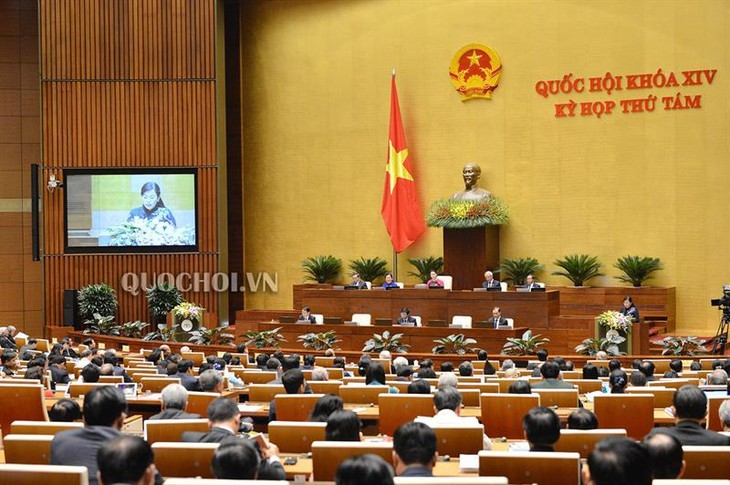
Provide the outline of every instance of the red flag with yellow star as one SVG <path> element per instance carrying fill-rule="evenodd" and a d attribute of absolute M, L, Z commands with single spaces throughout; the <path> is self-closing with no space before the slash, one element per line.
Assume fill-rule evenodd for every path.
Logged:
<path fill-rule="evenodd" d="M 425 226 L 420 207 L 413 176 L 413 161 L 408 155 L 407 145 L 399 105 L 395 78 L 393 74 L 391 84 L 391 102 L 388 153 L 381 213 L 395 251 L 400 253 L 418 239 L 425 230 Z"/>

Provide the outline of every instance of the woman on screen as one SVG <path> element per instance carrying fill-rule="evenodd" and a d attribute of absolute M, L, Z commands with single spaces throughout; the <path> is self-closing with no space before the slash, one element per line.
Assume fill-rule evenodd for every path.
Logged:
<path fill-rule="evenodd" d="M 160 221 L 167 222 L 176 228 L 176 222 L 172 213 L 165 205 L 161 197 L 161 191 L 159 185 L 154 182 L 147 182 L 142 187 L 140 191 L 142 199 L 142 206 L 132 209 L 127 220 L 129 222 L 136 218 L 147 219 L 157 219 Z"/>

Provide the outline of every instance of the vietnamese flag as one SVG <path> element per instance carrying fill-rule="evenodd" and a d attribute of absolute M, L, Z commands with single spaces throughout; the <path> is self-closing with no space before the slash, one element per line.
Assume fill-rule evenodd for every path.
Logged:
<path fill-rule="evenodd" d="M 425 230 L 425 224 L 420 210 L 420 206 L 413 177 L 413 160 L 409 158 L 406 140 L 399 105 L 395 77 L 393 73 L 391 84 L 391 105 L 387 163 L 385 168 L 386 172 L 381 213 L 395 251 L 400 253 L 418 239 Z"/>

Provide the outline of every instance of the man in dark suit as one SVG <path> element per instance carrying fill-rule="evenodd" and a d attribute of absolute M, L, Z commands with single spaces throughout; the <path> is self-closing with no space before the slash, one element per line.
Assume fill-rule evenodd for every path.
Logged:
<path fill-rule="evenodd" d="M 85 396 L 83 410 L 85 427 L 59 433 L 52 439 L 50 464 L 57 465 L 85 466 L 88 470 L 89 485 L 98 485 L 97 474 L 97 453 L 103 445 L 122 436 L 121 430 L 127 411 L 127 404 L 123 393 L 114 386 L 103 386 L 89 391 Z"/>
<path fill-rule="evenodd" d="M 4 327 L 0 328 L 0 348 L 9 349 L 18 349 L 12 333 L 14 332 L 14 327 L 10 326 L 8 327 Z"/>
<path fill-rule="evenodd" d="M 538 283 L 534 281 L 534 277 L 532 274 L 528 274 L 526 278 L 524 287 L 528 289 L 527 290 L 531 292 L 534 288 L 541 288 L 542 286 Z"/>
<path fill-rule="evenodd" d="M 485 280 L 482 284 L 482 287 L 487 289 L 492 288 L 500 288 L 501 290 L 501 285 L 499 281 L 495 279 L 494 280 L 493 273 L 490 271 L 486 271 L 484 274 Z"/>
<path fill-rule="evenodd" d="M 283 373 L 281 379 L 281 383 L 283 384 L 286 394 L 305 394 L 308 386 L 300 369 L 296 368 L 294 369 L 290 369 Z M 276 413 L 275 400 L 272 399 L 270 403 L 269 412 L 269 422 L 276 420 Z M 308 393 L 311 393 L 311 388 Z"/>
<path fill-rule="evenodd" d="M 492 317 L 487 320 L 487 323 L 496 329 L 501 327 L 506 328 L 508 325 L 507 319 L 501 315 L 501 310 L 499 307 L 495 307 L 492 311 Z"/>
<path fill-rule="evenodd" d="M 410 309 L 406 307 L 400 311 L 400 317 L 398 318 L 396 323 L 399 325 L 416 326 L 417 322 L 415 318 L 410 315 Z"/>
<path fill-rule="evenodd" d="M 188 359 L 183 359 L 178 364 L 178 374 L 170 375 L 169 377 L 181 379 L 181 383 L 186 390 L 191 391 L 200 391 L 199 381 L 193 374 L 193 362 Z"/>
<path fill-rule="evenodd" d="M 70 382 L 70 378 L 65 366 L 66 362 L 66 358 L 59 355 L 55 355 L 49 359 L 49 368 L 51 372 L 52 382 L 55 383 L 67 384 Z"/>
<path fill-rule="evenodd" d="M 118 359 L 116 353 L 114 349 L 109 349 L 104 352 L 104 363 L 112 364 L 113 368 L 113 376 L 122 376 L 125 383 L 130 383 L 134 380 L 127 374 L 125 369 L 119 365 Z"/>
<path fill-rule="evenodd" d="M 434 467 L 438 457 L 437 448 L 437 439 L 434 430 L 423 423 L 409 422 L 400 426 L 393 435 L 393 462 L 396 475 L 402 477 L 432 477 Z"/>
<path fill-rule="evenodd" d="M 542 389 L 575 389 L 572 384 L 565 382 L 560 379 L 560 366 L 553 360 L 548 360 L 540 368 L 540 372 L 544 380 L 531 384 L 533 389 L 537 388 Z"/>
<path fill-rule="evenodd" d="M 361 279 L 358 273 L 354 273 L 352 276 L 353 280 L 350 284 L 350 286 L 356 287 L 356 289 L 360 290 L 364 290 L 368 289 L 367 284 L 366 282 Z"/>
<path fill-rule="evenodd" d="M 193 432 L 184 432 L 181 437 L 183 442 L 226 443 L 236 440 L 247 439 L 237 433 L 241 424 L 240 413 L 236 402 L 228 398 L 217 398 L 208 406 L 207 411 L 210 429 L 207 433 Z M 286 480 L 286 475 L 284 469 L 277 456 L 279 451 L 275 444 L 269 443 L 268 447 L 262 448 L 257 442 L 258 450 L 261 454 L 262 460 L 259 466 L 258 480 Z"/>
<path fill-rule="evenodd" d="M 199 419 L 201 415 L 190 413 L 186 413 L 185 410 L 187 406 L 188 398 L 188 392 L 182 385 L 176 384 L 170 384 L 163 389 L 161 395 L 161 412 L 149 418 L 151 420 L 176 419 Z"/>
<path fill-rule="evenodd" d="M 297 323 L 312 323 L 312 324 L 316 323 L 316 319 L 315 318 L 311 313 L 310 307 L 303 307 L 301 311 L 301 315 L 298 318 Z"/>
<path fill-rule="evenodd" d="M 690 445 L 705 446 L 730 446 L 730 437 L 705 429 L 701 423 L 707 415 L 707 399 L 703 391 L 696 386 L 686 385 L 679 388 L 675 393 L 673 399 L 673 407 L 676 423 L 674 427 L 664 428 L 655 428 L 648 434 L 665 433 L 671 435 L 678 439 L 682 446 Z"/>

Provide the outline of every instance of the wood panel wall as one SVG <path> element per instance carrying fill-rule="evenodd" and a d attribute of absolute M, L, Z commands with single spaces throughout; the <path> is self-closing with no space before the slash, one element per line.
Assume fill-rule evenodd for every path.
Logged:
<path fill-rule="evenodd" d="M 215 0 L 39 0 L 43 185 L 52 173 L 62 181 L 64 168 L 119 168 L 196 167 L 198 176 L 198 234 L 199 252 L 125 255 L 100 254 L 72 255 L 64 254 L 64 212 L 62 191 L 44 192 L 43 206 L 45 315 L 47 328 L 61 326 L 63 319 L 63 289 L 80 288 L 86 284 L 106 282 L 117 289 L 119 300 L 118 322 L 148 318 L 144 292 L 136 296 L 121 289 L 124 273 L 147 274 L 149 278 L 162 273 L 216 273 L 219 265 L 218 222 L 218 161 L 216 152 L 215 63 Z M 218 311 L 217 293 L 191 291 L 184 297 L 202 305 L 212 314 Z"/>

